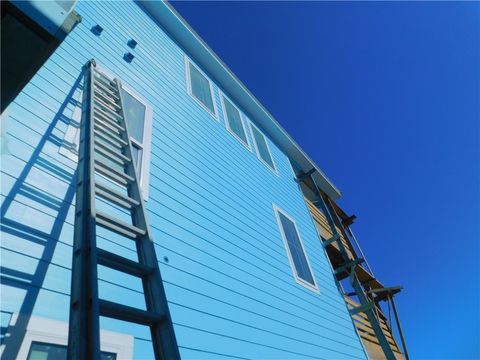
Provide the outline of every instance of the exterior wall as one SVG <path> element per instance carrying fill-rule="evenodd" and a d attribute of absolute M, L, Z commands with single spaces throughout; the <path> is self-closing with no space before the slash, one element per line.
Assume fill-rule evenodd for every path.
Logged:
<path fill-rule="evenodd" d="M 218 86 L 214 85 L 215 99 L 219 115 L 218 122 L 194 101 L 186 91 L 184 53 L 139 6 L 132 2 L 96 2 L 80 1 L 76 8 L 83 20 L 38 73 L 9 108 L 6 135 L 2 136 L 2 285 L 1 292 L 3 331 L 14 313 L 24 313 L 10 331 L 21 333 L 30 315 L 68 322 L 74 193 L 75 162 L 58 152 L 77 100 L 81 100 L 82 66 L 91 58 L 121 78 L 123 82 L 143 96 L 153 108 L 153 122 L 148 209 L 150 222 L 181 354 L 185 358 L 217 358 L 227 357 L 250 358 L 366 358 L 342 297 L 335 284 L 332 273 L 301 192 L 294 180 L 288 159 L 273 143 L 269 143 L 279 175 L 275 175 L 257 157 L 254 150 L 249 151 L 226 130 Z M 320 292 L 316 293 L 295 282 L 273 211 L 273 202 L 295 219 L 305 246 Z M 141 307 L 140 283 L 130 279 L 124 279 L 102 270 L 100 274 L 100 296 Z M 135 335 L 134 358 L 152 358 L 147 330 L 102 318 L 102 329 Z M 99 238 L 99 246 L 131 258 L 134 253 L 118 239 Z M 121 59 L 126 51 L 134 52 L 135 58 L 131 64 Z M 105 29 L 99 37 L 89 30 L 98 23 Z M 126 46 L 130 37 L 139 42 L 134 51 Z"/>

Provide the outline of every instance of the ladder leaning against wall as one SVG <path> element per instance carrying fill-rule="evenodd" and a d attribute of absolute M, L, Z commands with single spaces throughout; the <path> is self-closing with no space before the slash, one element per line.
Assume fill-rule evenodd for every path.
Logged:
<path fill-rule="evenodd" d="M 86 64 L 81 126 L 76 196 L 69 331 L 68 350 L 68 358 L 72 360 L 100 359 L 100 316 L 143 325 L 150 328 L 153 348 L 156 359 L 179 359 L 179 353 L 156 255 L 132 155 L 132 146 L 125 118 L 120 80 L 110 78 L 97 69 L 95 61 L 91 60 Z M 141 279 L 146 310 L 129 306 L 99 298 L 98 279 L 98 264 Z M 97 248 L 97 227 L 101 227 L 111 232 L 134 241 L 138 260 L 134 261 L 109 251 Z M 129 213 L 130 222 L 99 210 L 96 205 L 100 199 Z"/>

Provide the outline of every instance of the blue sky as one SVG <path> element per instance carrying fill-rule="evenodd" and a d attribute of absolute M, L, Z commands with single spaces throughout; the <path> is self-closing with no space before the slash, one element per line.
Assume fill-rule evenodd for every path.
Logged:
<path fill-rule="evenodd" d="M 353 228 L 377 277 L 388 286 L 402 284 L 406 289 L 396 299 L 412 359 L 455 359 L 480 358 L 479 330 L 480 318 L 480 268 L 479 264 L 480 218 L 480 3 L 412 2 L 402 3 L 294 2 L 245 2 L 227 3 L 175 2 L 174 6 L 328 175 L 344 194 L 340 203 L 347 212 L 359 217 Z"/>

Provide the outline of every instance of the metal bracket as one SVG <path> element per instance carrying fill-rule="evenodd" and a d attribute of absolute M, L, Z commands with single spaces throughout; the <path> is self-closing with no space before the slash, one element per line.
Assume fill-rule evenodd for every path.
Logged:
<path fill-rule="evenodd" d="M 351 274 L 354 270 L 355 267 L 360 264 L 365 260 L 361 258 L 357 258 L 357 259 L 350 261 L 339 267 L 334 271 L 335 275 L 337 275 L 345 271 L 347 271 Z"/>
<path fill-rule="evenodd" d="M 304 179 L 310 177 L 314 172 L 315 174 L 316 170 L 317 169 L 313 168 L 307 172 L 303 172 L 301 173 L 296 176 L 296 181 L 299 183 L 301 183 Z"/>
<path fill-rule="evenodd" d="M 362 312 L 365 312 L 373 308 L 373 303 L 369 302 L 367 304 L 350 309 L 349 311 L 351 315 L 355 315 Z"/>
<path fill-rule="evenodd" d="M 338 234 L 334 234 L 330 239 L 326 240 L 322 243 L 322 246 L 325 248 L 334 242 L 339 240 L 340 238 L 339 234 L 337 233 Z"/>

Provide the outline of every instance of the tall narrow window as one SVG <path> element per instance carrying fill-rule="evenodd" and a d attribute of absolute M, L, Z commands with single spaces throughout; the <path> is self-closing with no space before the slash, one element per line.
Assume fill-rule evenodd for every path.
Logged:
<path fill-rule="evenodd" d="M 187 86 L 189 94 L 203 106 L 209 112 L 216 117 L 216 110 L 213 93 L 213 89 L 211 81 L 207 78 L 205 74 L 198 69 L 192 62 L 187 59 L 186 60 Z"/>
<path fill-rule="evenodd" d="M 265 136 L 251 121 L 250 126 L 253 137 L 257 155 L 268 167 L 276 173 L 276 170 L 272 155 Z"/>
<path fill-rule="evenodd" d="M 223 111 L 225 115 L 227 129 L 242 143 L 248 148 L 250 148 L 243 120 L 240 112 L 238 108 L 227 98 L 222 94 L 222 101 Z"/>
<path fill-rule="evenodd" d="M 133 159 L 137 174 L 140 178 L 140 183 L 143 172 L 143 164 L 145 129 L 145 118 L 147 106 L 124 89 L 122 89 L 122 95 L 124 108 L 124 112 L 128 129 L 132 144 Z"/>
<path fill-rule="evenodd" d="M 152 109 L 147 102 L 132 90 L 126 86 L 122 85 L 122 96 L 125 118 L 132 147 L 132 154 L 133 160 L 143 195 L 143 199 L 148 199 L 149 167 L 150 165 L 150 154 L 152 123 Z"/>
<path fill-rule="evenodd" d="M 274 209 L 284 244 L 286 248 L 292 271 L 297 282 L 313 290 L 318 291 L 317 285 L 301 239 L 296 225 L 295 221 L 283 211 L 274 205 Z"/>

